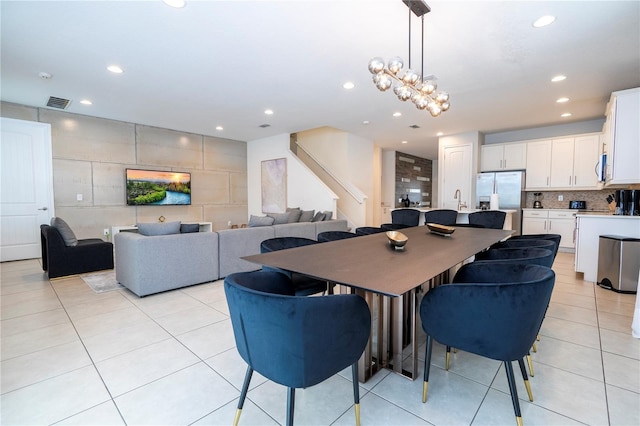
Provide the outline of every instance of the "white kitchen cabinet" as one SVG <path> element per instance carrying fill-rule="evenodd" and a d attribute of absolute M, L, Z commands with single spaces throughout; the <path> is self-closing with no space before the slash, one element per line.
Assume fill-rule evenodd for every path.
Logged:
<path fill-rule="evenodd" d="M 526 163 L 527 143 L 509 143 L 507 144 L 499 144 L 483 145 L 481 148 L 481 171 L 519 170 L 526 169 Z"/>
<path fill-rule="evenodd" d="M 544 189 L 549 188 L 550 182 L 552 140 L 543 140 L 541 141 L 531 142 L 527 143 L 526 166 L 526 190 L 537 189 Z"/>
<path fill-rule="evenodd" d="M 544 209 L 523 209 L 523 235 L 530 234 L 559 234 L 561 237 L 560 248 L 573 249 L 575 246 L 575 211 Z"/>
<path fill-rule="evenodd" d="M 558 139 L 553 139 L 552 144 L 550 178 L 550 183 L 549 187 L 555 189 L 598 189 L 597 171 L 596 171 L 599 159 L 600 134 L 597 134 Z"/>
<path fill-rule="evenodd" d="M 605 126 L 605 141 L 607 156 L 607 172 L 606 185 L 633 184 L 640 184 L 640 169 L 638 165 L 640 157 L 640 87 L 623 91 L 613 92 L 607 108 L 607 118 Z"/>

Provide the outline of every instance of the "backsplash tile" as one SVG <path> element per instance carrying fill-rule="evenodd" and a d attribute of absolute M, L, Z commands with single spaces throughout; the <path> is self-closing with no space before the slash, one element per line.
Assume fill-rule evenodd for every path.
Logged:
<path fill-rule="evenodd" d="M 582 200 L 586 201 L 586 207 L 587 211 L 608 211 L 608 205 L 606 199 L 607 196 L 615 193 L 615 189 L 602 189 L 604 190 L 582 191 L 549 191 L 543 192 L 542 205 L 544 209 L 569 209 L 569 200 Z M 526 208 L 532 208 L 534 200 L 533 192 L 526 192 Z M 558 201 L 558 195 L 563 195 L 563 201 Z"/>

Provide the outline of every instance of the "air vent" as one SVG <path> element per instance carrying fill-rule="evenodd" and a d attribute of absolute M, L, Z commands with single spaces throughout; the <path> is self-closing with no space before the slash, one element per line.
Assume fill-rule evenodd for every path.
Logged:
<path fill-rule="evenodd" d="M 59 109 L 66 109 L 68 105 L 69 105 L 71 101 L 67 99 L 60 98 L 51 96 L 48 101 L 46 105 L 46 106 Z"/>
<path fill-rule="evenodd" d="M 258 126 L 261 128 L 266 128 L 272 126 L 269 124 L 262 124 Z"/>
<path fill-rule="evenodd" d="M 413 129 L 418 129 L 421 127 L 415 124 L 413 125 L 408 126 Z"/>

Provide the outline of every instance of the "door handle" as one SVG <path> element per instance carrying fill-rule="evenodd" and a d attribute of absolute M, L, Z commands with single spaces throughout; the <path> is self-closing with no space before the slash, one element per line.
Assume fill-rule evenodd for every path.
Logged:
<path fill-rule="evenodd" d="M 38 210 L 45 211 L 49 209 L 46 207 L 41 207 L 43 208 L 38 208 Z"/>

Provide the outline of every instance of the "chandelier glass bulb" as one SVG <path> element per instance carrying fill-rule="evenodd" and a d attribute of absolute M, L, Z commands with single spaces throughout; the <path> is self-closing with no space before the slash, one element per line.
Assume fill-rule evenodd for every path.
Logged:
<path fill-rule="evenodd" d="M 381 91 L 387 91 L 396 82 L 393 91 L 400 101 L 404 101 L 411 100 L 418 110 L 428 110 L 433 117 L 436 117 L 450 108 L 449 93 L 442 91 L 436 94 L 437 84 L 431 80 L 421 78 L 419 74 L 408 68 L 404 73 L 400 73 L 404 65 L 402 59 L 398 57 L 393 58 L 385 65 L 383 58 L 375 57 L 369 61 L 368 69 L 373 75 L 373 81 L 376 87 Z"/>

